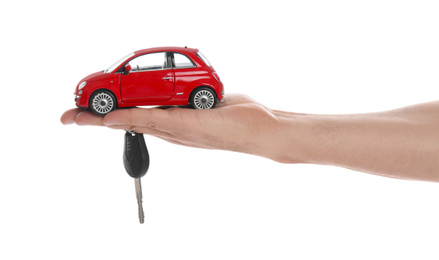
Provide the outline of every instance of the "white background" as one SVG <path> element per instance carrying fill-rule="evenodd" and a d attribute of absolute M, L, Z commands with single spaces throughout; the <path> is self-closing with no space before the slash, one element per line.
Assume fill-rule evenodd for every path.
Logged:
<path fill-rule="evenodd" d="M 313 165 L 285 165 L 254 156 L 222 151 L 209 151 L 173 145 L 149 136 L 145 136 L 151 156 L 151 167 L 143 182 L 146 222 L 142 226 L 138 222 L 133 180 L 125 173 L 122 162 L 123 132 L 97 127 L 63 126 L 59 121 L 62 111 L 74 107 L 73 92 L 78 81 L 90 73 L 104 69 L 128 53 L 140 49 L 159 46 L 186 46 L 198 48 L 209 58 L 225 85 L 227 93 L 244 93 L 272 108 L 305 113 L 354 113 L 378 111 L 433 100 L 439 98 L 439 7 L 436 1 L 189 1 L 8 1 L 0 7 L 1 45 L 1 145 L 2 149 L 0 183 L 0 259 L 339 259 L 439 259 L 439 186 L 435 183 L 403 181 L 374 176 L 339 168 Z"/>

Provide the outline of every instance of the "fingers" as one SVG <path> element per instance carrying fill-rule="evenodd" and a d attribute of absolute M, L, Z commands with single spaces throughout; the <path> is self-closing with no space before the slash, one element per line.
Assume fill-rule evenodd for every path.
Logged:
<path fill-rule="evenodd" d="M 151 109 L 133 108 L 131 109 L 117 110 L 110 113 L 106 115 L 103 119 L 103 123 L 107 126 L 121 126 L 144 127 L 154 129 L 162 130 L 164 123 L 170 121 L 170 114 L 168 110 L 162 109 L 157 109 L 153 108 Z"/>
<path fill-rule="evenodd" d="M 104 117 L 98 116 L 89 111 L 80 108 L 76 108 L 65 111 L 61 118 L 61 123 L 66 124 L 88 125 L 101 126 L 107 126 L 116 129 L 131 129 L 135 127 L 140 128 L 145 128 L 142 130 L 160 130 L 165 124 L 171 124 L 176 123 L 170 119 L 170 114 L 168 110 L 162 109 L 146 109 L 136 108 L 119 110 L 111 112 Z"/>
<path fill-rule="evenodd" d="M 76 117 L 76 124 L 79 125 L 87 125 L 100 126 L 104 126 L 103 119 L 103 117 L 99 116 L 96 115 L 91 112 L 87 111 L 86 111 L 79 113 Z"/>
<path fill-rule="evenodd" d="M 61 117 L 61 123 L 66 125 L 75 123 L 79 125 L 87 125 L 104 126 L 103 122 L 103 118 L 83 109 L 79 108 L 74 108 L 76 109 L 71 109 L 66 111 Z"/>
<path fill-rule="evenodd" d="M 64 112 L 60 119 L 62 124 L 68 125 L 66 124 L 72 124 L 76 122 L 76 116 L 84 110 L 80 108 L 73 108 L 75 109 L 66 110 L 68 111 Z"/>

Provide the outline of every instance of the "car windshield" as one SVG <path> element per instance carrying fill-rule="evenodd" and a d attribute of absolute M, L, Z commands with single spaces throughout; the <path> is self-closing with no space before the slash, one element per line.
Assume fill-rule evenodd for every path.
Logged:
<path fill-rule="evenodd" d="M 114 70 L 123 62 L 133 56 L 134 56 L 134 53 L 131 53 L 127 55 L 126 56 L 119 60 L 114 64 L 107 69 L 102 72 L 106 73 L 110 73 Z"/>

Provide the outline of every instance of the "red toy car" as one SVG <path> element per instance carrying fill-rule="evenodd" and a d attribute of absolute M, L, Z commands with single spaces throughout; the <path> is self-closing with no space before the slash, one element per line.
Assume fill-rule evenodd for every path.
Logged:
<path fill-rule="evenodd" d="M 223 100 L 224 90 L 222 82 L 213 68 L 208 61 L 197 49 L 177 47 L 159 47 L 140 50 L 130 54 L 117 62 L 106 70 L 89 75 L 80 81 L 76 88 L 75 95 L 75 102 L 78 107 L 90 108 L 96 115 L 104 115 L 119 107 L 128 107 L 158 105 L 189 105 L 197 109 L 207 109 L 214 108 L 217 102 Z"/>

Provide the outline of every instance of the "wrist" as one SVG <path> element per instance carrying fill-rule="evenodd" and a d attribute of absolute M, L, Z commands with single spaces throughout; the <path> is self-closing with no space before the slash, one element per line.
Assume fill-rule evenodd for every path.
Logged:
<path fill-rule="evenodd" d="M 278 147 L 278 153 L 273 155 L 270 159 L 284 163 L 300 163 L 323 164 L 331 164 L 336 152 L 336 148 L 340 148 L 339 140 L 341 127 L 336 119 L 331 116 L 291 113 L 280 111 L 273 111 L 278 120 L 278 134 L 275 136 Z"/>
<path fill-rule="evenodd" d="M 281 111 L 272 111 L 277 120 L 276 131 L 271 141 L 274 153 L 270 154 L 270 159 L 283 163 L 316 163 L 314 155 L 316 143 L 314 138 L 312 137 L 316 122 L 313 115 L 292 113 Z"/>

